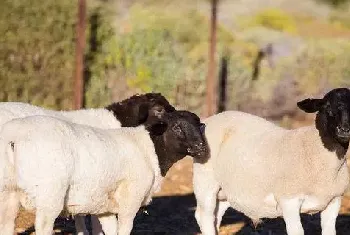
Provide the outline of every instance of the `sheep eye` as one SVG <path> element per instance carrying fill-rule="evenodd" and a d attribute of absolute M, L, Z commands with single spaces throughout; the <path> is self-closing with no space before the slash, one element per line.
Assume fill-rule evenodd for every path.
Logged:
<path fill-rule="evenodd" d="M 330 105 L 328 104 L 326 104 L 324 108 L 326 112 L 329 116 L 334 116 L 333 112 Z"/>

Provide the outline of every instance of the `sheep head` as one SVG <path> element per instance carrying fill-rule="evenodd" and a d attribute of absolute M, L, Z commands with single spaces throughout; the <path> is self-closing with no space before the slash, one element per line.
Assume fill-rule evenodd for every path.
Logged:
<path fill-rule="evenodd" d="M 204 160 L 208 154 L 208 145 L 204 134 L 205 124 L 201 123 L 199 117 L 193 113 L 186 111 L 175 111 L 170 113 L 166 113 L 160 118 L 154 117 L 148 120 L 145 126 L 150 133 L 151 138 L 154 143 L 156 152 L 159 160 L 162 175 L 165 175 L 168 170 L 173 164 L 187 155 L 189 155 L 198 160 Z"/>
<path fill-rule="evenodd" d="M 330 91 L 321 99 L 306 99 L 297 103 L 298 107 L 304 111 L 308 113 L 312 113 L 317 112 L 316 123 L 318 125 L 318 129 L 326 133 L 329 137 L 333 138 L 347 148 L 349 143 L 350 137 L 350 90 L 347 88 L 337 88 Z"/>
<path fill-rule="evenodd" d="M 137 126 L 146 122 L 148 118 L 152 117 L 156 117 L 160 118 L 167 112 L 171 112 L 176 109 L 171 105 L 169 103 L 166 98 L 159 93 L 145 93 L 147 94 L 135 95 L 130 97 L 124 100 L 110 105 L 105 108 L 110 111 L 114 114 L 114 115 L 121 123 L 122 127 L 133 127 Z"/>

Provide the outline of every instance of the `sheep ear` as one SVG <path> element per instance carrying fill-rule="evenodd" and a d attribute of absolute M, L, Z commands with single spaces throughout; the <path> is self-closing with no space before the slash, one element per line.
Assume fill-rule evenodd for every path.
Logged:
<path fill-rule="evenodd" d="M 148 104 L 143 103 L 143 104 L 140 105 L 138 109 L 138 123 L 141 124 L 145 122 L 148 118 L 149 114 L 149 110 L 147 109 L 149 109 Z"/>
<path fill-rule="evenodd" d="M 303 100 L 298 102 L 297 105 L 300 109 L 308 113 L 313 113 L 319 111 L 324 104 L 324 100 L 322 99 L 308 99 L 310 98 Z"/>
<path fill-rule="evenodd" d="M 157 136 L 161 135 L 166 131 L 168 126 L 167 123 L 161 121 L 154 123 L 147 127 L 147 128 L 151 135 L 155 135 Z"/>

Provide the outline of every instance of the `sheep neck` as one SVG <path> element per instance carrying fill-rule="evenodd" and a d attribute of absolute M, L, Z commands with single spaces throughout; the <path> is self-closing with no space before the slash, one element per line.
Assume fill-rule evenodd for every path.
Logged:
<path fill-rule="evenodd" d="M 139 117 L 135 115 L 135 113 L 136 105 L 130 106 L 132 105 L 126 105 L 121 102 L 119 103 L 114 103 L 106 107 L 107 110 L 113 113 L 114 117 L 121 123 L 122 127 L 135 127 L 139 125 L 139 123 L 141 123 L 145 121 L 146 120 L 139 120 Z"/>
<path fill-rule="evenodd" d="M 175 150 L 170 143 L 170 145 L 166 144 L 163 136 L 150 135 L 155 148 L 155 151 L 157 155 L 159 164 L 159 167 L 161 171 L 161 175 L 164 177 L 172 166 L 175 163 L 183 158 L 188 154 L 184 153 L 180 153 Z"/>

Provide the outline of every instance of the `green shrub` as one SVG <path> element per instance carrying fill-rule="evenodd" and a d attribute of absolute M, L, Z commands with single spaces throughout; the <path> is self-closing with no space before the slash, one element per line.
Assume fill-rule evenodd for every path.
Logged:
<path fill-rule="evenodd" d="M 2 88 L 0 92 L 0 101 L 19 101 L 28 102 L 50 108 L 63 109 L 72 109 L 73 91 L 73 78 L 75 54 L 75 24 L 77 17 L 77 2 L 68 0 L 55 1 L 51 0 L 35 0 L 31 1 L 11 0 L 4 0 L 1 5 L 0 12 L 0 55 L 0 84 Z M 107 7 L 92 0 L 87 2 L 88 8 L 86 62 L 86 69 L 89 80 L 86 95 L 86 102 L 88 107 L 104 104 L 109 100 L 105 76 L 105 57 L 109 54 L 107 46 L 115 35 L 111 25 L 112 21 Z M 97 16 L 96 41 L 97 48 L 93 51 L 90 47 L 90 37 L 91 19 L 93 15 Z"/>
<path fill-rule="evenodd" d="M 171 101 L 183 108 L 188 108 L 199 113 L 203 111 L 205 99 L 205 80 L 207 71 L 209 19 L 195 10 L 180 10 L 157 8 L 153 6 L 147 6 L 136 4 L 130 10 L 128 19 L 118 22 L 122 30 L 118 33 L 113 55 L 110 59 L 116 67 L 124 72 L 130 87 L 139 87 L 143 91 L 151 90 L 161 92 Z M 240 80 L 242 70 L 246 74 L 250 73 L 249 65 L 257 47 L 252 44 L 236 40 L 231 32 L 219 24 L 218 31 L 218 55 L 225 53 L 234 54 L 236 59 L 231 60 L 232 66 L 232 81 Z"/>
<path fill-rule="evenodd" d="M 350 15 L 348 10 L 342 11 L 337 10 L 332 13 L 329 18 L 329 21 L 341 28 L 345 27 L 349 29 L 350 29 Z"/>
<path fill-rule="evenodd" d="M 107 104 L 111 102 L 111 94 L 108 86 L 109 80 L 108 74 L 113 68 L 109 59 L 113 51 L 113 47 L 115 43 L 115 30 L 112 25 L 115 13 L 109 5 L 101 5 L 97 4 L 89 8 L 89 27 L 87 31 L 87 42 L 85 68 L 86 72 L 85 75 L 86 79 L 85 90 L 85 107 L 99 107 Z"/>
<path fill-rule="evenodd" d="M 52 108 L 67 108 L 71 106 L 72 89 L 71 78 L 73 74 L 73 65 L 74 57 L 73 53 L 74 47 L 73 39 L 74 35 L 75 3 L 69 0 L 55 1 L 38 0 L 32 1 L 10 0 L 4 0 L 1 5 L 0 12 L 0 57 L 0 85 L 2 88 L 0 94 L 1 101 L 21 101 L 30 102 Z"/>
<path fill-rule="evenodd" d="M 262 11 L 255 15 L 253 19 L 250 20 L 249 25 L 252 26 L 261 26 L 279 31 L 291 33 L 296 33 L 297 31 L 297 27 L 294 18 L 287 13 L 280 9 L 270 8 Z"/>

